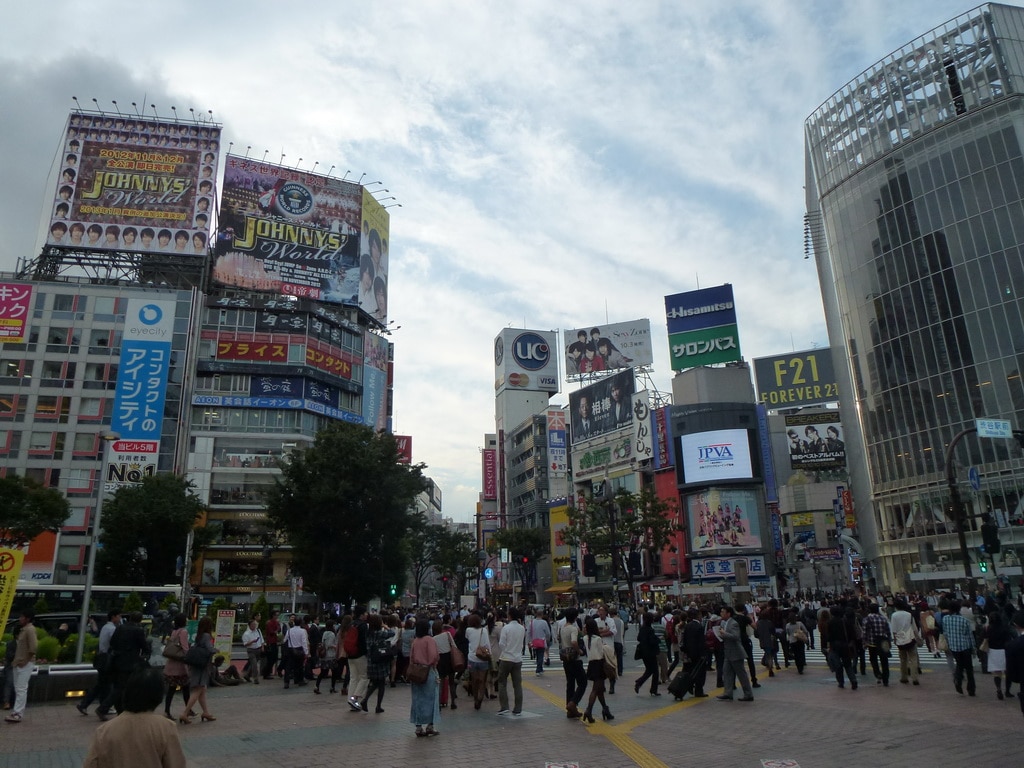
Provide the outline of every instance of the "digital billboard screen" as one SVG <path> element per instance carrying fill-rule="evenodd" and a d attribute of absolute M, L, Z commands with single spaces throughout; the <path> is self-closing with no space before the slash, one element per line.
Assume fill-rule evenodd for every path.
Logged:
<path fill-rule="evenodd" d="M 681 466 L 683 475 L 682 482 L 688 485 L 753 479 L 754 475 L 751 454 L 751 431 L 744 429 L 725 429 L 680 435 L 678 445 L 677 461 Z"/>
<path fill-rule="evenodd" d="M 695 555 L 704 550 L 747 548 L 761 548 L 760 523 L 757 492 L 750 489 L 733 489 L 711 488 L 704 492 L 686 495 L 685 500 L 688 515 L 691 552 Z"/>
<path fill-rule="evenodd" d="M 123 115 L 95 115 L 75 112 L 69 118 L 60 155 L 60 168 L 46 242 L 53 247 L 83 250 L 142 252 L 206 256 L 214 204 L 221 128 L 216 124 L 174 121 Z"/>
<path fill-rule="evenodd" d="M 264 292 L 272 292 L 341 304 L 359 305 L 360 301 L 360 232 L 362 225 L 363 189 L 360 185 L 321 175 L 237 156 L 229 155 L 226 162 L 212 278 L 217 284 Z"/>

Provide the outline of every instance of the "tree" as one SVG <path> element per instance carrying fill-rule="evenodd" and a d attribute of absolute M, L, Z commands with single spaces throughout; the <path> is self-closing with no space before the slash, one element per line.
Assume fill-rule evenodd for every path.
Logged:
<path fill-rule="evenodd" d="M 410 517 L 410 523 L 402 542 L 402 548 L 409 566 L 409 570 L 413 579 L 413 590 L 418 602 L 422 602 L 420 596 L 423 583 L 435 567 L 440 540 L 438 533 L 440 526 L 430 524 L 424 515 L 418 513 Z"/>
<path fill-rule="evenodd" d="M 469 534 L 448 529 L 440 526 L 436 526 L 439 530 L 437 536 L 438 543 L 435 566 L 442 578 L 447 577 L 454 586 L 457 594 L 464 594 L 467 573 L 472 573 L 479 567 L 478 554 L 473 536 Z"/>
<path fill-rule="evenodd" d="M 513 555 L 513 570 L 517 573 L 525 592 L 527 586 L 535 581 L 537 561 L 550 552 L 549 529 L 539 528 L 504 528 L 497 531 L 488 542 L 488 552 L 495 555 L 502 549 L 508 549 Z M 521 561 L 524 556 L 527 562 Z"/>
<path fill-rule="evenodd" d="M 103 548 L 97 552 L 97 579 L 99 583 L 150 585 L 177 583 L 176 566 L 178 557 L 184 555 L 188 534 L 192 530 L 204 509 L 202 502 L 193 492 L 193 486 L 184 476 L 166 473 L 143 477 L 140 484 L 120 487 L 103 505 L 100 538 Z"/>
<path fill-rule="evenodd" d="M 575 547 L 585 545 L 590 554 L 612 558 L 615 566 L 613 573 L 626 578 L 632 596 L 634 575 L 629 565 L 629 554 L 647 551 L 651 559 L 665 547 L 672 544 L 672 535 L 680 530 L 677 507 L 645 488 L 638 494 L 630 493 L 624 489 L 619 489 L 614 496 L 603 500 L 588 500 L 576 506 L 571 506 L 568 511 L 569 523 L 561 532 L 562 539 L 567 545 Z"/>
<path fill-rule="evenodd" d="M 268 517 L 292 546 L 292 568 L 318 596 L 320 602 L 364 601 L 375 594 L 383 594 L 388 584 L 402 582 L 408 565 L 408 551 L 398 544 L 414 522 L 411 507 L 416 496 L 427 489 L 422 466 L 403 463 L 393 435 L 345 422 L 335 422 L 317 433 L 312 447 L 292 453 L 281 465 L 282 474 L 267 496 Z"/>
<path fill-rule="evenodd" d="M 45 487 L 31 478 L 11 475 L 0 479 L 0 547 L 22 548 L 39 535 L 47 531 L 57 533 L 70 515 L 70 505 L 66 498 L 56 489 Z"/>

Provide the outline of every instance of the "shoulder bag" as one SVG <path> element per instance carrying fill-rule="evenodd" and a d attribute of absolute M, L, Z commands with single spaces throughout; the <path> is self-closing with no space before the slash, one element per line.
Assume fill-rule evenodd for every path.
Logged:
<path fill-rule="evenodd" d="M 559 634 L 559 658 L 564 663 L 571 663 L 580 658 L 580 651 L 578 641 L 567 641 L 565 637 L 565 630 L 572 628 L 567 624 L 560 629 Z"/>
<path fill-rule="evenodd" d="M 459 674 L 465 670 L 467 665 L 467 661 L 465 656 L 461 650 L 456 645 L 453 640 L 450 644 L 450 649 L 452 668 L 455 674 Z"/>
<path fill-rule="evenodd" d="M 197 638 L 197 642 L 190 647 L 182 659 L 187 665 L 201 668 L 209 665 L 212 659 L 214 651 L 199 643 L 199 638 Z"/>
<path fill-rule="evenodd" d="M 481 661 L 489 661 L 491 658 L 491 649 L 487 646 L 482 646 L 482 639 L 486 631 L 487 631 L 485 626 L 481 626 L 479 635 L 478 636 L 478 644 L 474 652 L 477 658 Z"/>
<path fill-rule="evenodd" d="M 422 684 L 427 681 L 431 666 L 416 662 L 410 660 L 405 676 L 410 683 L 417 684 Z M 417 641 L 414 641 L 410 656 L 414 653 L 416 642 L 422 638 L 417 638 Z"/>
<path fill-rule="evenodd" d="M 182 646 L 178 635 L 173 635 L 164 647 L 162 652 L 162 656 L 168 659 L 179 661 L 184 660 L 186 653 Z"/>

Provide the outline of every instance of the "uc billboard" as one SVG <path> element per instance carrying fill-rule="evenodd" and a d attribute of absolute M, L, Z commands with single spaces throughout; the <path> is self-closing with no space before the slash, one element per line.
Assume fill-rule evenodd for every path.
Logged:
<path fill-rule="evenodd" d="M 536 391 L 553 393 L 559 391 L 556 332 L 504 328 L 495 339 L 494 350 L 495 372 L 495 392 L 509 390 Z"/>

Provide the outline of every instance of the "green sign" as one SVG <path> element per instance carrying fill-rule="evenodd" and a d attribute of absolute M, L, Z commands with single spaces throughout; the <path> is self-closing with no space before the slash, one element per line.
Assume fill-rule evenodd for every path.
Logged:
<path fill-rule="evenodd" d="M 671 334 L 669 340 L 672 370 L 677 371 L 707 365 L 739 361 L 741 356 L 737 324 L 721 326 Z"/>

